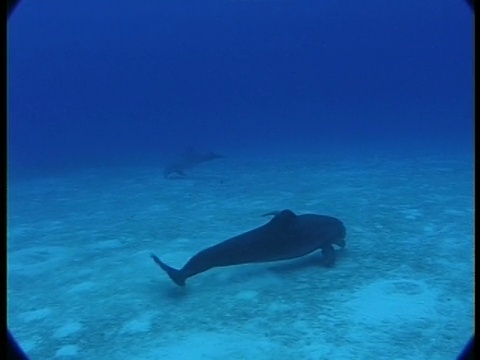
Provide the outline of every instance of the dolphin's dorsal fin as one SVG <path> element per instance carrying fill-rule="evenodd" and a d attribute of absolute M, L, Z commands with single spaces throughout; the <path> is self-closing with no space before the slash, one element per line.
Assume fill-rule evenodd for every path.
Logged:
<path fill-rule="evenodd" d="M 280 214 L 282 212 L 280 211 L 274 211 L 261 215 L 263 217 L 272 216 L 276 216 Z"/>
<path fill-rule="evenodd" d="M 275 211 L 262 215 L 265 216 L 272 216 L 273 214 L 273 218 L 267 223 L 273 226 L 282 226 L 280 227 L 289 226 L 295 220 L 296 216 L 294 212 L 290 210 L 285 210 L 279 211 Z"/>
<path fill-rule="evenodd" d="M 287 217 L 292 217 L 297 215 L 292 211 L 288 209 L 284 209 L 286 210 L 278 211 L 273 211 L 262 215 L 262 217 L 270 216 L 274 216 L 274 217 L 278 216 Z"/>

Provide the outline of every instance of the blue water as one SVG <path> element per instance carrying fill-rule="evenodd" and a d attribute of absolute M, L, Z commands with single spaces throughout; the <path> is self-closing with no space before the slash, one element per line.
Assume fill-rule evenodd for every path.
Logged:
<path fill-rule="evenodd" d="M 73 5 L 60 0 L 44 2 L 24 1 L 11 18 L 8 27 L 8 96 L 9 164 L 15 171 L 38 167 L 84 166 L 92 164 L 153 162 L 167 152 L 179 151 L 190 144 L 214 148 L 228 153 L 252 150 L 338 149 L 381 152 L 416 147 L 433 152 L 472 151 L 473 81 L 472 15 L 466 4 L 459 0 L 435 1 L 345 1 L 340 5 L 336 1 L 144 1 L 134 6 L 128 1 L 111 2 L 87 0 Z"/>
<path fill-rule="evenodd" d="M 8 324 L 32 358 L 119 359 L 320 359 L 452 359 L 473 331 L 473 16 L 466 3 L 458 0 L 392 1 L 248 1 L 23 1 L 9 19 L 7 40 L 8 222 Z M 299 213 L 320 213 L 338 217 L 347 225 L 347 246 L 334 269 L 327 270 L 297 261 L 290 265 L 258 265 L 208 272 L 188 281 L 187 293 L 178 290 L 147 256 L 152 250 L 177 268 L 200 249 L 265 223 L 261 214 L 287 207 Z M 186 179 L 164 179 L 164 168 L 191 147 L 201 152 L 215 151 L 225 157 L 187 169 Z"/>

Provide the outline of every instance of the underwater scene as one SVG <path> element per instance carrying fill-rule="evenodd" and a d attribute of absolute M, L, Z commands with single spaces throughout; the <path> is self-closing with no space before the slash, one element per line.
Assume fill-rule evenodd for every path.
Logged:
<path fill-rule="evenodd" d="M 7 326 L 29 359 L 295 360 L 348 359 L 455 360 L 474 331 L 474 149 L 473 11 L 466 0 L 392 1 L 245 0 L 37 1 L 22 0 L 9 15 L 7 29 Z"/>

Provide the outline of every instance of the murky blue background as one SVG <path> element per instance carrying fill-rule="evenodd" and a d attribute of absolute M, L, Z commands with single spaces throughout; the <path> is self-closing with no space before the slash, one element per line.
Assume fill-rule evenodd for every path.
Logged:
<path fill-rule="evenodd" d="M 473 84 L 472 13 L 465 2 L 456 0 L 394 1 L 256 1 L 78 1 L 22 1 L 11 17 L 8 26 L 8 119 L 9 163 L 11 171 L 113 164 L 154 164 L 167 154 L 176 153 L 190 145 L 227 153 L 313 150 L 381 153 L 416 149 L 436 153 L 470 152 L 472 148 Z"/>

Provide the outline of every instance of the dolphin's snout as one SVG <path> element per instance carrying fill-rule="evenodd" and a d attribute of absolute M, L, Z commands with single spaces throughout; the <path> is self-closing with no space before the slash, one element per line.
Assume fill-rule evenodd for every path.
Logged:
<path fill-rule="evenodd" d="M 341 238 L 343 239 L 339 239 L 334 242 L 334 244 L 335 244 L 341 247 L 342 248 L 343 248 L 346 246 L 346 242 L 345 239 Z"/>

